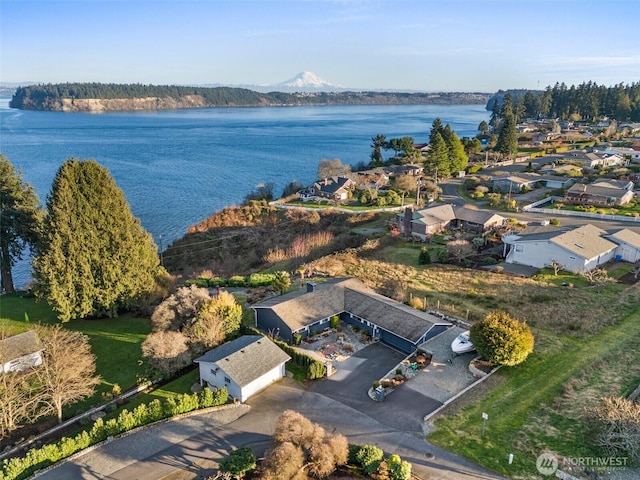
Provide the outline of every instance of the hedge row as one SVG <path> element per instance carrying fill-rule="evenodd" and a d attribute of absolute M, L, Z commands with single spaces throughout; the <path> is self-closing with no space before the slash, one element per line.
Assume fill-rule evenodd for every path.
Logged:
<path fill-rule="evenodd" d="M 254 273 L 248 276 L 233 276 L 229 278 L 219 277 L 199 277 L 196 279 L 189 279 L 185 281 L 185 286 L 195 285 L 202 288 L 233 287 L 253 287 L 270 286 L 275 278 L 275 274 Z"/>
<path fill-rule="evenodd" d="M 307 370 L 307 375 L 309 379 L 316 379 L 323 378 L 326 373 L 325 365 L 321 362 L 307 355 L 300 352 L 285 342 L 280 340 L 274 340 L 275 343 L 292 358 L 293 363 Z"/>
<path fill-rule="evenodd" d="M 176 398 L 171 397 L 162 402 L 157 399 L 152 401 L 148 404 L 141 404 L 131 412 L 123 409 L 118 417 L 105 421 L 101 418 L 97 419 L 89 431 L 84 430 L 72 438 L 64 437 L 58 442 L 29 450 L 25 456 L 8 459 L 3 461 L 0 471 L 0 480 L 18 480 L 26 478 L 35 472 L 54 464 L 90 446 L 138 427 L 180 414 L 199 409 L 222 405 L 228 402 L 228 393 L 226 388 L 213 391 L 206 388 L 199 394 L 184 394 Z"/>

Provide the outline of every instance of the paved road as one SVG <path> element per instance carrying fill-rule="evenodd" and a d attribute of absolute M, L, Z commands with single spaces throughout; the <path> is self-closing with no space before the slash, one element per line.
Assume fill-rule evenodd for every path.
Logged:
<path fill-rule="evenodd" d="M 248 445 L 261 455 L 268 446 L 277 418 L 285 409 L 295 409 L 313 421 L 322 424 L 327 430 L 344 433 L 352 443 L 377 445 L 385 451 L 397 453 L 414 465 L 414 472 L 423 479 L 448 480 L 495 479 L 500 477 L 450 453 L 428 443 L 413 431 L 404 431 L 401 426 L 394 427 L 373 416 L 368 410 L 356 409 L 316 392 L 304 388 L 289 379 L 283 380 L 249 400 L 250 410 L 243 406 L 236 409 L 228 409 L 220 414 L 203 414 L 176 421 L 167 422 L 114 440 L 42 474 L 37 478 L 49 480 L 88 479 L 128 480 L 181 480 L 202 478 L 213 473 L 220 458 L 233 448 Z M 391 416 L 395 413 L 390 408 L 384 415 Z M 370 406 L 379 405 L 371 400 Z"/>

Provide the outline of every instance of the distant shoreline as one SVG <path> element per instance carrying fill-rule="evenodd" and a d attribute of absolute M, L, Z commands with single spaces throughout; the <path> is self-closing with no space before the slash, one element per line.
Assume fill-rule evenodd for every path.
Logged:
<path fill-rule="evenodd" d="M 291 93 L 277 92 L 263 93 L 241 88 L 217 87 L 210 88 L 194 87 L 106 84 L 49 84 L 16 88 L 9 107 L 24 110 L 76 112 L 152 111 L 197 108 L 230 107 L 318 106 L 331 105 L 462 105 L 485 104 L 494 95 L 487 93 L 452 92 L 430 93 L 376 92 L 372 91 L 318 92 L 311 93 L 305 92 Z"/>

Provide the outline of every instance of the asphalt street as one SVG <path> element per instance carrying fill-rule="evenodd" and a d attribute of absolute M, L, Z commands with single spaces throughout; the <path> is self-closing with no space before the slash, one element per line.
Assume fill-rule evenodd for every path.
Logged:
<path fill-rule="evenodd" d="M 496 479 L 501 477 L 459 457 L 430 444 L 414 431 L 405 431 L 399 426 L 390 426 L 386 420 L 397 413 L 392 407 L 384 411 L 384 420 L 368 409 L 357 409 L 301 386 L 289 379 L 284 379 L 248 401 L 248 406 L 231 407 L 218 414 L 198 414 L 185 419 L 166 422 L 113 440 L 79 455 L 41 474 L 37 478 L 47 480 L 92 479 L 125 480 L 181 480 L 203 478 L 214 473 L 217 462 L 232 449 L 242 446 L 250 446 L 261 456 L 268 447 L 277 419 L 284 410 L 291 409 L 298 411 L 311 420 L 322 425 L 329 431 L 345 434 L 352 443 L 377 445 L 386 452 L 398 454 L 413 464 L 414 472 L 422 479 L 447 480 Z M 370 408 L 378 404 L 370 400 Z"/>

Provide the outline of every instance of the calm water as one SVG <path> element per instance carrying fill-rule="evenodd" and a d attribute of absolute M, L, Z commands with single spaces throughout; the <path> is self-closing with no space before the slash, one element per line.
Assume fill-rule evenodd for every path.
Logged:
<path fill-rule="evenodd" d="M 117 184 L 124 192 L 133 212 L 157 242 L 164 246 L 182 236 L 189 227 L 224 207 L 237 204 L 261 182 L 273 182 L 275 187 L 274 193 L 279 197 L 285 185 L 294 180 L 306 185 L 314 181 L 320 159 L 340 158 L 345 163 L 369 162 L 371 138 L 381 132 L 389 138 L 411 136 L 419 143 L 426 142 L 433 120 L 438 117 L 453 128 L 460 137 L 475 135 L 480 122 L 490 117 L 483 105 L 447 106 L 334 106 L 312 107 L 224 108 L 151 112 L 95 114 L 21 111 L 7 108 L 9 99 L 3 97 L 0 101 L 0 151 L 23 173 L 24 179 L 34 185 L 43 204 L 59 167 L 67 158 L 94 159 L 109 169 Z M 19 287 L 28 281 L 30 267 L 26 261 L 14 268 L 14 280 Z"/>

